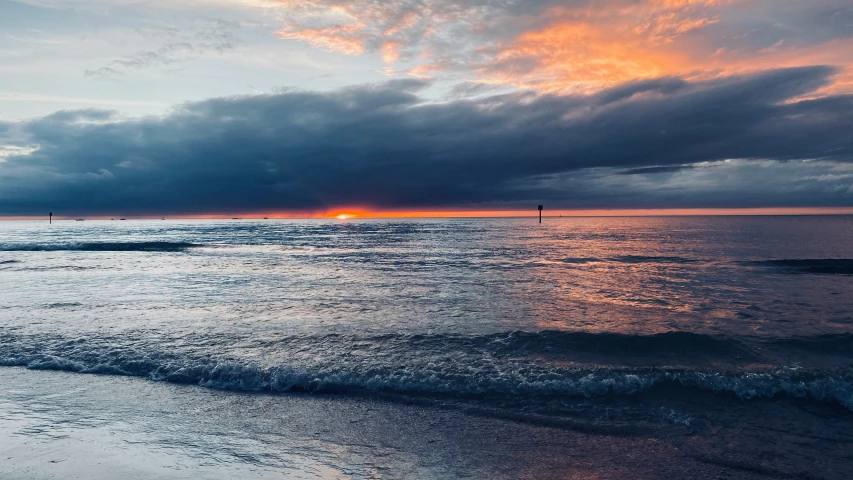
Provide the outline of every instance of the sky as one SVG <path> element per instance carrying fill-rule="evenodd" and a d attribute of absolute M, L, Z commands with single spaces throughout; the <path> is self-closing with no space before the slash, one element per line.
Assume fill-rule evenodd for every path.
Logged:
<path fill-rule="evenodd" d="M 517 211 L 545 204 L 549 210 L 853 208 L 853 4 L 848 0 L 169 0 L 0 0 L 0 216 L 67 215 L 299 215 L 347 211 L 370 212 Z"/>

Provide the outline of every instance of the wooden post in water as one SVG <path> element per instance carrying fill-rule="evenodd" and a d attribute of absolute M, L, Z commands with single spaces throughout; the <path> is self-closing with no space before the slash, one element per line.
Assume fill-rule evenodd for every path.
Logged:
<path fill-rule="evenodd" d="M 50 212 L 49 215 L 49 224 L 52 224 L 52 212 Z"/>
<path fill-rule="evenodd" d="M 541 225 L 542 221 L 542 217 L 543 205 L 538 205 L 539 215 L 539 222 Z"/>

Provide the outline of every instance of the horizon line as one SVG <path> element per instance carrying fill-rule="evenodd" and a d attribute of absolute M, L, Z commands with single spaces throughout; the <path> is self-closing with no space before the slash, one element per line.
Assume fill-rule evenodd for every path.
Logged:
<path fill-rule="evenodd" d="M 344 220 L 348 219 L 417 218 L 513 218 L 538 216 L 539 210 L 374 210 L 359 208 L 342 208 L 320 211 L 263 211 L 259 212 L 178 214 L 166 215 L 159 213 L 128 215 L 54 215 L 53 219 L 60 221 L 82 219 L 90 220 L 153 219 L 206 219 L 210 220 L 245 219 L 333 219 Z M 545 210 L 542 218 L 569 217 L 648 217 L 671 216 L 786 216 L 809 215 L 853 215 L 853 207 L 763 207 L 753 208 L 671 208 L 649 209 L 569 209 Z M 41 220 L 49 218 L 45 215 L 8 215 L 0 216 L 0 220 Z"/>

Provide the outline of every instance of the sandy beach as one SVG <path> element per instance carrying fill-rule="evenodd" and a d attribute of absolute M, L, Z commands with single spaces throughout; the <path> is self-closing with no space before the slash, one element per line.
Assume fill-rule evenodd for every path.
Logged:
<path fill-rule="evenodd" d="M 153 479 L 304 478 L 335 479 L 406 478 L 538 478 L 761 478 L 781 476 L 771 463 L 726 449 L 690 444 L 690 439 L 659 438 L 662 433 L 649 430 L 597 433 L 592 425 L 543 425 L 529 419 L 506 419 L 453 407 L 329 395 L 289 394 L 247 394 L 152 382 L 136 378 L 122 378 L 0 368 L 0 383 L 5 386 L 0 396 L 0 476 L 5 479 Z M 852 461 L 833 462 L 830 450 L 823 464 L 802 465 L 813 478 L 843 478 Z M 776 458 L 776 466 L 784 466 L 785 458 Z M 722 438 L 737 432 L 718 432 Z"/>

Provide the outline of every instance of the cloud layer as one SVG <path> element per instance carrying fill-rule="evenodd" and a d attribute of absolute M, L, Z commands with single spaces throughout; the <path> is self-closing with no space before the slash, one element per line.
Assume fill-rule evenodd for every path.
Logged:
<path fill-rule="evenodd" d="M 210 20 L 196 23 L 192 28 L 182 28 L 168 27 L 138 29 L 136 34 L 163 42 L 156 49 L 137 51 L 123 58 L 113 60 L 109 64 L 99 68 L 86 70 L 84 76 L 96 78 L 106 78 L 154 67 L 165 67 L 196 58 L 209 53 L 220 53 L 233 49 L 238 42 L 236 31 L 240 28 L 239 23 L 220 20 Z"/>
<path fill-rule="evenodd" d="M 617 0 L 595 2 L 587 0 L 391 0 L 384 2 L 332 0 L 268 0 L 259 4 L 279 10 L 284 27 L 276 33 L 281 38 L 301 41 L 318 48 L 351 56 L 377 51 L 388 64 L 402 63 L 410 74 L 427 77 L 455 74 L 483 82 L 505 84 L 553 92 L 589 91 L 627 81 L 674 75 L 703 78 L 755 71 L 772 67 L 829 64 L 845 67 L 853 66 L 853 8 L 847 0 Z M 853 78 L 849 73 L 839 77 L 837 88 L 853 92 Z"/>
<path fill-rule="evenodd" d="M 184 104 L 163 117 L 124 118 L 106 110 L 65 111 L 29 121 L 0 124 L 0 214 L 39 214 L 49 210 L 106 214 L 227 212 L 273 210 L 318 210 L 347 206 L 382 208 L 507 207 L 548 200 L 554 207 L 621 208 L 629 207 L 853 205 L 853 136 L 853 96 L 837 95 L 808 99 L 812 93 L 830 85 L 836 69 L 806 66 L 702 81 L 668 77 L 630 82 L 589 95 L 556 95 L 525 92 L 438 103 L 427 101 L 418 93 L 430 83 L 414 79 L 351 87 L 330 92 L 292 91 L 277 94 L 231 97 Z"/>

